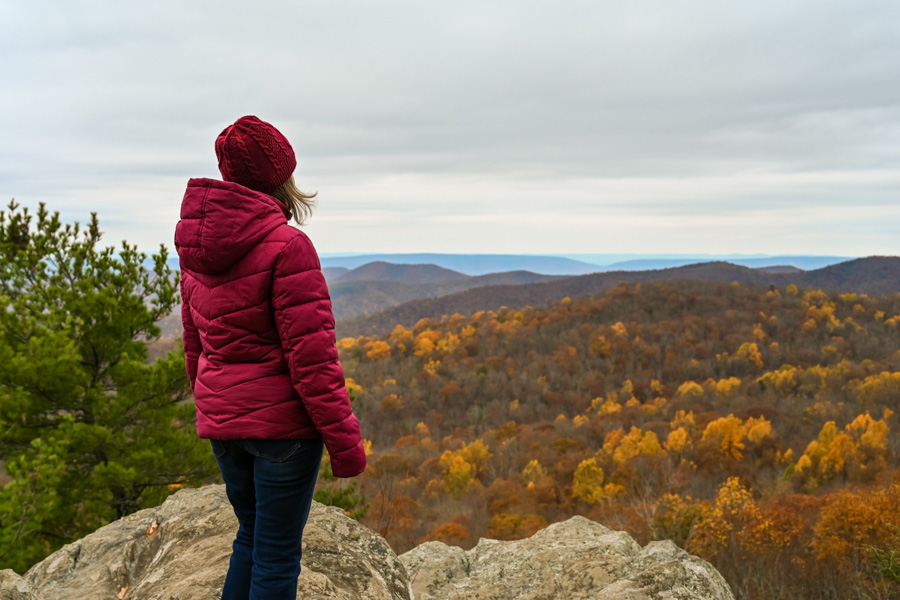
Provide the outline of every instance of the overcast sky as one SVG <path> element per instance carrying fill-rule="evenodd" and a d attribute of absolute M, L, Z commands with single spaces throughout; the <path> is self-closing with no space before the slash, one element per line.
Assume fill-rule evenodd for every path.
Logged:
<path fill-rule="evenodd" d="M 168 2 L 0 0 L 0 201 L 36 206 L 42 200 L 69 220 L 85 221 L 96 210 L 108 245 L 127 239 L 148 251 L 171 243 L 186 182 L 189 177 L 218 177 L 213 144 L 218 132 L 241 115 L 254 114 L 284 131 L 296 150 L 300 187 L 319 191 L 319 206 L 306 230 L 320 252 L 635 253 L 900 254 L 900 1 L 786 0 L 478 1 L 176 1 Z"/>

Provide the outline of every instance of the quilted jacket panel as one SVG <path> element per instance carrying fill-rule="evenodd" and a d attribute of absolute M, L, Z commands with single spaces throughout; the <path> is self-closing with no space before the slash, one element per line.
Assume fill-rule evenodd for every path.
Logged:
<path fill-rule="evenodd" d="M 217 439 L 250 438 L 289 439 L 322 438 L 329 452 L 334 474 L 343 477 L 357 475 L 366 467 L 358 421 L 353 414 L 335 344 L 333 310 L 316 252 L 307 235 L 286 223 L 290 213 L 277 199 L 234 183 L 208 179 L 192 179 L 188 183 L 174 240 L 180 258 L 183 334 L 187 371 L 195 395 L 198 436 Z"/>

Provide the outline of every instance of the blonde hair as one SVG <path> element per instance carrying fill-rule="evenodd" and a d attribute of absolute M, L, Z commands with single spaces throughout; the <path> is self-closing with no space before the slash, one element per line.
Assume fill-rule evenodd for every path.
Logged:
<path fill-rule="evenodd" d="M 292 175 L 287 182 L 273 192 L 272 195 L 283 203 L 290 211 L 292 216 L 298 225 L 304 225 L 311 215 L 315 203 L 314 199 L 317 195 L 317 191 L 311 194 L 307 194 L 301 191 L 296 185 Z"/>

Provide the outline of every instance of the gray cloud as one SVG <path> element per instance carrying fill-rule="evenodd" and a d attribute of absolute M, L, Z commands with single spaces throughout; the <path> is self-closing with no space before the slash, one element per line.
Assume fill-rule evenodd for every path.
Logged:
<path fill-rule="evenodd" d="M 609 2 L 259 2 L 251 6 L 218 2 L 54 2 L 39 1 L 0 5 L 0 193 L 31 204 L 44 199 L 73 219 L 96 209 L 113 239 L 130 238 L 149 248 L 170 240 L 185 178 L 216 175 L 213 137 L 240 114 L 255 114 L 278 125 L 292 141 L 299 156 L 301 181 L 322 192 L 321 208 L 310 229 L 322 250 L 601 252 L 645 250 L 634 246 L 650 230 L 654 251 L 717 252 L 900 253 L 896 227 L 900 177 L 900 4 L 889 0 L 726 3 L 714 0 Z M 627 228 L 628 235 L 592 237 L 582 224 L 596 218 Z M 741 227 L 751 213 L 760 225 L 742 235 L 719 236 L 716 230 Z M 823 209 L 824 220 L 809 231 L 810 213 Z M 693 222 L 702 232 L 686 239 L 681 230 Z M 459 247 L 459 228 L 467 227 L 469 247 Z M 869 218 L 851 231 L 840 226 Z"/>

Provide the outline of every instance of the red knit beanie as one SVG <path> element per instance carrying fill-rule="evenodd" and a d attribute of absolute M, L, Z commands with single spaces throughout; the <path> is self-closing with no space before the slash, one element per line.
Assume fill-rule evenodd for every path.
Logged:
<path fill-rule="evenodd" d="M 266 193 L 271 193 L 286 183 L 293 173 L 297 164 L 294 152 L 288 140 L 272 125 L 254 116 L 243 116 L 223 131 L 216 140 L 215 147 L 219 170 L 224 180 L 237 183 L 254 190 Z"/>

